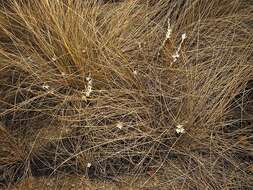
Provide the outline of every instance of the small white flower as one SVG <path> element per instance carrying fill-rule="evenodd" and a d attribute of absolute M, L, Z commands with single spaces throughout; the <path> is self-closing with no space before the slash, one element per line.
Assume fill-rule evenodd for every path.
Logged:
<path fill-rule="evenodd" d="M 66 75 L 65 72 L 62 72 L 61 75 L 64 76 Z"/>
<path fill-rule="evenodd" d="M 82 53 L 86 53 L 86 50 L 82 50 Z"/>
<path fill-rule="evenodd" d="M 135 75 L 139 74 L 138 73 L 137 70 L 134 70 L 133 73 Z"/>
<path fill-rule="evenodd" d="M 122 122 L 118 122 L 116 126 L 118 129 L 122 129 L 123 127 L 123 123 Z"/>
<path fill-rule="evenodd" d="M 177 51 L 172 55 L 173 61 L 174 62 L 176 62 L 179 57 L 180 57 L 178 51 Z"/>
<path fill-rule="evenodd" d="M 50 87 L 50 86 L 45 84 L 41 87 L 44 89 L 48 90 Z"/>
<path fill-rule="evenodd" d="M 91 163 L 87 163 L 87 168 L 90 168 L 91 167 Z"/>
<path fill-rule="evenodd" d="M 171 38 L 172 31 L 171 22 L 170 24 L 170 19 L 169 17 L 167 23 L 168 27 L 167 25 L 167 30 L 165 38 L 163 41 L 163 42 L 160 47 L 158 53 L 158 57 L 160 55 L 160 51 L 162 50 L 165 45 L 167 41 L 167 40 Z"/>
<path fill-rule="evenodd" d="M 172 32 L 172 28 L 170 23 L 170 19 L 168 19 L 168 24 L 166 36 L 166 40 L 170 39 Z"/>
<path fill-rule="evenodd" d="M 182 35 L 182 40 L 185 40 L 187 36 L 186 37 L 186 33 L 185 33 L 183 34 Z"/>
<path fill-rule="evenodd" d="M 89 75 L 87 78 L 86 76 L 86 80 L 88 84 L 87 85 L 85 92 L 84 92 L 86 97 L 89 97 L 92 92 L 92 79 Z"/>
<path fill-rule="evenodd" d="M 91 77 L 89 76 L 85 78 L 87 79 L 86 80 L 88 83 L 92 81 Z"/>
<path fill-rule="evenodd" d="M 92 87 L 90 86 L 88 86 L 85 92 L 86 97 L 89 97 L 92 91 Z"/>
<path fill-rule="evenodd" d="M 176 51 L 172 56 L 173 60 L 173 63 L 177 61 L 177 60 L 180 56 L 179 53 L 181 49 L 181 47 L 183 43 L 187 36 L 186 37 L 186 33 L 183 33 L 181 37 L 181 41 L 179 45 L 179 46 Z"/>
<path fill-rule="evenodd" d="M 185 133 L 185 128 L 184 130 L 183 125 L 180 124 L 176 126 L 176 131 L 178 134 L 182 134 Z"/>
<path fill-rule="evenodd" d="M 52 57 L 52 61 L 56 61 L 58 59 L 55 57 L 56 56 Z"/>

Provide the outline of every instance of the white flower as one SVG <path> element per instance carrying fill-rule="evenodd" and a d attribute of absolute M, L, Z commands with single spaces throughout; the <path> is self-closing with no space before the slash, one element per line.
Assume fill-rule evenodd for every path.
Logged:
<path fill-rule="evenodd" d="M 90 86 L 88 86 L 85 92 L 86 97 L 89 97 L 92 91 L 92 87 Z"/>
<path fill-rule="evenodd" d="M 56 56 L 52 57 L 52 61 L 56 61 L 58 59 L 55 57 Z"/>
<path fill-rule="evenodd" d="M 164 40 L 163 41 L 163 42 L 160 47 L 158 53 L 158 57 L 160 55 L 160 51 L 162 50 L 165 45 L 165 44 L 167 41 L 167 40 L 171 38 L 172 30 L 172 28 L 170 22 L 170 18 L 168 18 L 167 25 L 168 23 L 166 35 Z"/>
<path fill-rule="evenodd" d="M 183 34 L 182 35 L 182 40 L 185 40 L 187 36 L 186 37 L 186 33 L 185 33 Z"/>
<path fill-rule="evenodd" d="M 92 81 L 91 77 L 89 76 L 85 78 L 87 79 L 86 80 L 88 83 Z"/>
<path fill-rule="evenodd" d="M 135 75 L 139 74 L 138 73 L 137 70 L 134 70 L 133 73 Z"/>
<path fill-rule="evenodd" d="M 87 168 L 90 168 L 91 167 L 91 163 L 87 163 Z"/>
<path fill-rule="evenodd" d="M 44 89 L 48 90 L 50 87 L 50 86 L 45 84 L 41 87 Z"/>
<path fill-rule="evenodd" d="M 179 57 L 180 57 L 178 51 L 177 51 L 172 55 L 173 61 L 174 62 L 176 62 Z"/>
<path fill-rule="evenodd" d="M 116 126 L 118 129 L 122 129 L 123 127 L 123 123 L 122 122 L 118 122 Z"/>
<path fill-rule="evenodd" d="M 168 19 L 168 25 L 167 30 L 166 37 L 165 41 L 169 39 L 170 39 L 172 32 L 172 28 L 170 23 L 170 19 Z"/>
<path fill-rule="evenodd" d="M 184 130 L 183 125 L 180 124 L 176 126 L 176 131 L 178 134 L 182 134 L 185 133 L 185 128 Z"/>
<path fill-rule="evenodd" d="M 172 56 L 173 60 L 173 63 L 177 61 L 177 60 L 180 56 L 179 53 L 181 49 L 181 47 L 183 43 L 187 36 L 186 37 L 186 33 L 183 33 L 181 37 L 181 41 L 179 45 L 179 46 L 176 51 Z"/>
<path fill-rule="evenodd" d="M 89 97 L 92 91 L 92 79 L 89 75 L 87 78 L 86 76 L 87 86 L 85 92 L 85 96 L 88 97 Z"/>

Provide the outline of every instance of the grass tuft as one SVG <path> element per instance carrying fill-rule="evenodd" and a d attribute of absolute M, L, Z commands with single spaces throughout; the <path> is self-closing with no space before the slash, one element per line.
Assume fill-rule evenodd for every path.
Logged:
<path fill-rule="evenodd" d="M 124 0 L 120 1 L 30 0 L 0 1 L 0 118 L 2 122 L 0 126 L 0 184 L 7 187 L 16 182 L 24 183 L 30 189 L 35 187 L 28 181 L 33 177 L 51 177 L 74 175 L 103 180 L 107 179 L 122 184 L 138 184 L 136 188 L 201 189 L 250 189 L 253 185 L 253 153 L 252 103 L 253 59 L 253 4 L 246 0 L 197 0 L 181 1 Z"/>

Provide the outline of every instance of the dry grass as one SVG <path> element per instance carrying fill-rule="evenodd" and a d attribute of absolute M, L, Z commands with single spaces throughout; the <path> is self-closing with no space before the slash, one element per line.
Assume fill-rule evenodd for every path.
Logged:
<path fill-rule="evenodd" d="M 253 4 L 245 0 L 222 0 L 156 1 L 146 0 L 104 1 L 46 0 L 14 0 L 10 2 L 0 1 L 0 115 L 3 123 L 0 127 L 0 183 L 7 186 L 14 182 L 27 180 L 34 176 L 46 176 L 71 174 L 93 178 L 105 179 L 122 182 L 120 176 L 130 176 L 130 183 L 139 183 L 138 188 L 199 189 L 250 189 L 253 185 L 253 129 L 252 124 L 253 34 Z M 160 178 L 156 184 L 149 185 L 155 178 Z"/>

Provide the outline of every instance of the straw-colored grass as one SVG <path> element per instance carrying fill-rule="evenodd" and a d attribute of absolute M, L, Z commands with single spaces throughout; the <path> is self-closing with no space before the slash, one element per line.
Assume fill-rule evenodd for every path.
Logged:
<path fill-rule="evenodd" d="M 138 183 L 138 188 L 197 189 L 250 189 L 253 185 L 253 132 L 252 123 L 253 35 L 253 4 L 245 0 L 196 0 L 182 1 L 152 0 L 98 1 L 60 0 L 1 1 L 0 16 L 0 115 L 2 122 L 0 129 L 0 181 L 4 186 L 29 179 L 33 176 L 72 175 L 120 181 L 121 176 L 131 176 L 129 181 Z M 158 178 L 156 185 L 150 182 Z"/>

